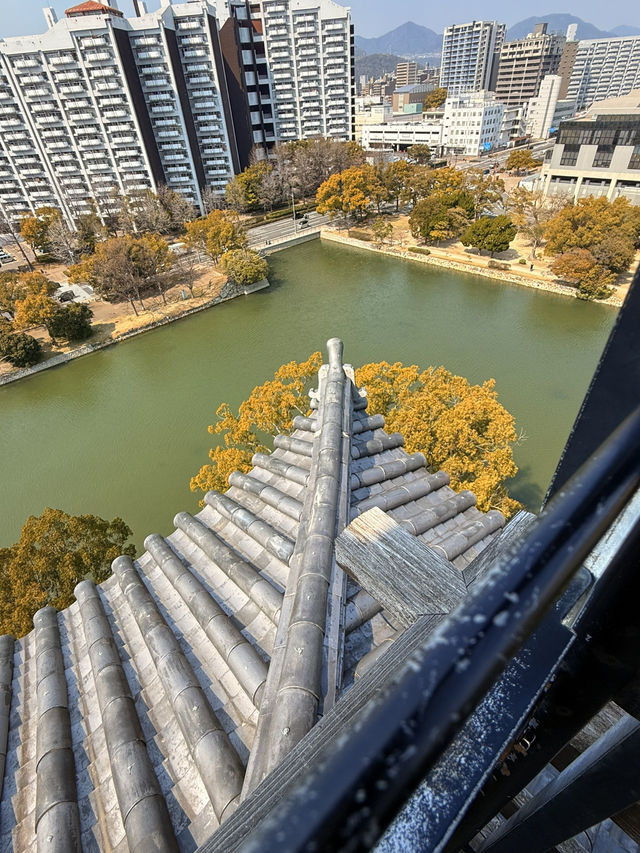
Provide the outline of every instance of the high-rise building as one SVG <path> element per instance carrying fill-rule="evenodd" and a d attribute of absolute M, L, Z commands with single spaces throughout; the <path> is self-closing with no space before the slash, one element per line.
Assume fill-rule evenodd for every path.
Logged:
<path fill-rule="evenodd" d="M 239 167 L 233 124 L 227 106 L 226 84 L 221 61 L 216 18 L 211 7 L 201 1 L 172 6 L 165 3 L 159 11 L 127 21 L 118 9 L 90 1 L 69 9 L 64 20 L 57 21 L 52 10 L 48 10 L 49 29 L 42 35 L 0 40 L 0 91 L 3 131 L 0 137 L 0 211 L 13 219 L 46 204 L 59 208 L 70 222 L 90 209 L 94 200 L 100 214 L 108 213 L 115 192 L 128 194 L 165 184 L 201 207 L 200 189 L 208 185 L 220 191 Z"/>
<path fill-rule="evenodd" d="M 0 214 L 14 220 L 46 204 L 60 209 L 70 224 L 94 205 L 102 217 L 112 210 L 114 196 L 157 189 L 161 184 L 179 192 L 202 211 L 202 189 L 208 187 L 221 194 L 227 182 L 247 164 L 252 146 L 268 147 L 278 141 L 322 135 L 352 139 L 353 43 L 349 11 L 328 0 L 284 0 L 235 4 L 221 31 L 215 8 L 205 0 L 173 4 L 162 0 L 160 9 L 147 14 L 142 0 L 137 2 L 138 17 L 126 19 L 114 1 L 111 6 L 90 0 L 67 10 L 65 18 L 58 21 L 52 9 L 44 11 L 49 29 L 41 35 L 0 40 Z"/>
<path fill-rule="evenodd" d="M 577 109 L 581 110 L 596 101 L 627 94 L 640 86 L 640 35 L 616 38 L 584 40 L 578 42 L 566 96 L 569 100 L 576 100 Z"/>
<path fill-rule="evenodd" d="M 535 26 L 534 32 L 521 39 L 503 44 L 500 54 L 499 66 L 495 90 L 498 100 L 506 104 L 515 106 L 523 104 L 537 96 L 543 78 L 547 75 L 553 75 L 557 72 L 566 38 L 562 35 L 547 33 L 547 23 L 540 23 Z"/>
<path fill-rule="evenodd" d="M 409 85 L 414 85 L 419 82 L 419 67 L 417 63 L 412 61 L 407 61 L 396 64 L 396 84 L 397 88 Z"/>
<path fill-rule="evenodd" d="M 240 48 L 240 54 L 236 61 L 238 69 L 238 84 L 246 89 L 249 103 L 252 141 L 254 145 L 268 147 L 276 143 L 322 135 L 342 140 L 353 139 L 355 83 L 354 40 L 349 9 L 328 0 L 231 0 L 230 11 L 233 20 L 223 27 L 233 26 L 238 33 L 236 41 Z M 229 41 L 222 34 L 226 58 Z"/>
<path fill-rule="evenodd" d="M 499 55 L 505 37 L 506 25 L 493 21 L 474 21 L 469 23 L 450 26 L 444 29 L 440 79 L 440 85 L 453 94 L 471 91 L 492 90 L 495 84 Z"/>

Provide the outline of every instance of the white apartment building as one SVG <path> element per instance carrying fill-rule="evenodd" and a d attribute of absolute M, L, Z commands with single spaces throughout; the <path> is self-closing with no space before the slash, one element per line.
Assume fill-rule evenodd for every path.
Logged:
<path fill-rule="evenodd" d="M 506 25 L 493 21 L 473 21 L 469 23 L 449 26 L 444 29 L 440 77 L 440 86 L 446 88 L 451 95 L 469 91 L 494 90 L 497 76 L 499 56 L 505 39 Z"/>
<path fill-rule="evenodd" d="M 505 112 L 505 105 L 497 101 L 493 93 L 487 91 L 460 95 L 447 98 L 444 106 L 443 129 L 443 145 L 448 153 L 476 156 L 495 147 L 507 144 L 508 138 L 503 132 L 503 123 Z"/>
<path fill-rule="evenodd" d="M 585 40 L 581 40 L 578 44 L 566 96 L 567 100 L 575 101 L 578 111 L 590 106 L 593 102 L 624 95 L 635 89 L 640 87 L 640 35 L 616 38 Z"/>
<path fill-rule="evenodd" d="M 355 96 L 353 52 L 353 36 L 349 9 L 330 0 L 232 0 L 230 10 L 239 25 L 244 77 L 251 107 L 251 125 L 254 144 L 259 145 L 322 136 L 345 140 L 353 139 L 352 101 Z"/>
<path fill-rule="evenodd" d="M 223 113 L 222 93 L 226 85 L 216 54 L 217 27 L 213 8 L 201 0 L 172 6 L 165 2 L 159 11 L 128 21 L 118 9 L 90 1 L 67 10 L 67 17 L 57 22 L 53 9 L 46 12 L 49 29 L 42 35 L 0 40 L 0 114 L 3 123 L 0 138 L 0 212 L 13 220 L 46 204 L 59 208 L 70 223 L 96 203 L 99 214 L 108 214 L 112 191 L 128 194 L 166 184 L 200 207 L 200 188 L 208 184 L 221 190 L 234 173 L 232 146 Z"/>
<path fill-rule="evenodd" d="M 0 213 L 14 221 L 46 204 L 60 209 L 70 225 L 95 202 L 99 214 L 107 215 L 112 207 L 114 191 L 126 195 L 164 185 L 177 191 L 202 211 L 202 188 L 209 187 L 222 194 L 226 183 L 247 164 L 253 145 L 267 148 L 277 142 L 322 135 L 347 140 L 353 138 L 353 39 L 349 10 L 329 0 L 229 0 L 218 0 L 224 27 L 220 28 L 215 7 L 205 0 L 161 1 L 160 10 L 148 13 L 142 0 L 137 3 L 138 16 L 127 20 L 114 1 L 109 5 L 89 0 L 66 10 L 66 17 L 58 21 L 52 8 L 44 11 L 49 29 L 41 35 L 0 40 Z"/>

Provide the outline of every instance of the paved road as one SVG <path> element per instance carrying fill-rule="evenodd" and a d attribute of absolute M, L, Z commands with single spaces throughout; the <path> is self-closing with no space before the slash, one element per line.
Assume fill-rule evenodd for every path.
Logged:
<path fill-rule="evenodd" d="M 325 215 L 321 215 L 315 212 L 311 212 L 307 214 L 309 225 L 303 228 L 300 224 L 301 217 L 297 214 L 295 228 L 292 217 L 256 227 L 248 230 L 249 246 L 265 245 L 269 241 L 288 236 L 292 236 L 296 233 L 307 233 L 310 231 L 315 231 L 329 222 L 329 217 Z"/>
<path fill-rule="evenodd" d="M 458 162 L 455 167 L 462 170 L 476 168 L 485 169 L 492 168 L 495 163 L 501 166 L 505 163 L 512 151 L 522 149 L 531 148 L 537 159 L 544 159 L 544 155 L 545 151 L 553 147 L 555 140 L 552 139 L 528 145 L 507 149 L 496 154 L 488 155 L 482 155 L 478 160 L 470 162 Z"/>

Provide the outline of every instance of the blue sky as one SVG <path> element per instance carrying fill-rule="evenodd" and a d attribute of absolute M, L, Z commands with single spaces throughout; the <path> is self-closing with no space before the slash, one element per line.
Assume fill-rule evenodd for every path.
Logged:
<path fill-rule="evenodd" d="M 447 4 L 433 4 L 420 0 L 351 0 L 350 4 L 343 1 L 342 5 L 351 5 L 356 32 L 367 37 L 380 35 L 409 20 L 441 32 L 445 25 L 476 19 L 497 19 L 509 25 L 534 15 L 544 19 L 544 15 L 554 11 L 571 13 L 606 30 L 621 24 L 640 26 L 640 6 L 636 0 L 609 0 L 608 4 L 599 0 L 563 0 L 562 8 L 552 9 L 534 0 L 528 5 L 515 4 L 510 0 L 488 0 L 481 4 L 474 0 L 461 0 Z M 0 36 L 25 35 L 43 31 L 45 27 L 42 9 L 47 0 L 0 0 Z M 69 6 L 74 5 L 74 0 L 48 0 L 61 17 Z M 119 6 L 126 15 L 133 14 L 131 0 L 119 0 Z M 149 0 L 147 7 L 151 10 L 159 7 L 159 0 Z"/>

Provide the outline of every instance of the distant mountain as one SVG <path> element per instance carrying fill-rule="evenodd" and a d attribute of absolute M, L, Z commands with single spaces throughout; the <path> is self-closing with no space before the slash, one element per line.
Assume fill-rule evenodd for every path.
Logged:
<path fill-rule="evenodd" d="M 360 49 L 367 54 L 394 54 L 402 57 L 421 56 L 440 53 L 442 45 L 442 36 L 427 28 L 411 22 L 407 22 L 388 33 L 376 38 L 366 38 L 356 35 L 355 41 L 356 47 Z"/>
<path fill-rule="evenodd" d="M 611 33 L 618 36 L 631 36 L 640 35 L 640 28 L 633 26 L 625 25 L 621 25 L 612 29 Z"/>
<path fill-rule="evenodd" d="M 356 57 L 355 68 L 356 79 L 364 75 L 367 79 L 371 77 L 375 79 L 388 72 L 394 72 L 398 63 L 404 61 L 403 57 L 392 54 L 377 54 L 364 55 Z"/>
<path fill-rule="evenodd" d="M 506 35 L 506 41 L 512 41 L 526 37 L 528 33 L 532 33 L 536 24 L 542 22 L 548 22 L 548 32 L 565 34 L 568 26 L 573 23 L 578 23 L 577 39 L 590 39 L 610 37 L 616 33 L 603 31 L 575 16 L 570 14 L 547 14 L 535 17 L 531 17 L 517 23 L 508 29 Z"/>
<path fill-rule="evenodd" d="M 435 56 L 441 54 L 442 42 L 442 35 L 412 22 L 408 22 L 377 38 L 367 38 L 355 35 L 356 57 L 375 55 L 393 55 L 401 58 Z M 528 18 L 515 24 L 507 30 L 506 40 L 511 41 L 523 38 L 533 31 L 536 24 L 540 22 L 548 22 L 548 31 L 565 34 L 568 26 L 573 23 L 578 24 L 577 39 L 589 39 L 622 36 L 640 35 L 640 27 L 622 24 L 609 31 L 603 31 L 574 15 L 554 13 Z"/>

